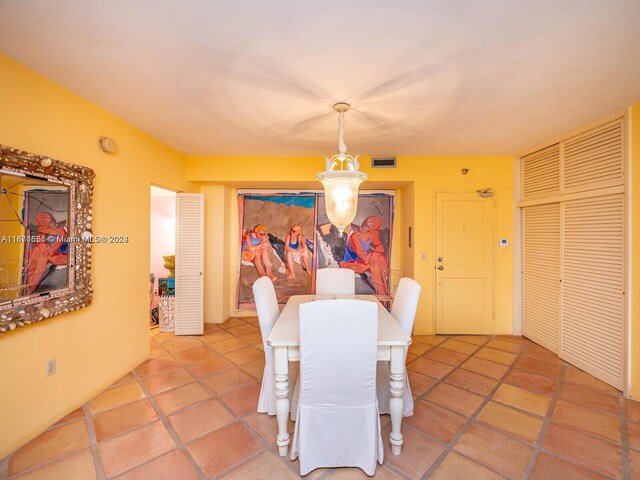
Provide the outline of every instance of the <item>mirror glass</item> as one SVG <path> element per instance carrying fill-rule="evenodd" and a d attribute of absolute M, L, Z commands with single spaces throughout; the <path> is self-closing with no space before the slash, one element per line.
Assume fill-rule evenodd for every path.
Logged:
<path fill-rule="evenodd" d="M 70 257 L 69 253 L 70 241 L 69 230 L 70 220 L 70 186 L 51 180 L 22 175 L 18 173 L 0 170 L 0 305 L 25 297 L 34 297 L 69 288 Z"/>

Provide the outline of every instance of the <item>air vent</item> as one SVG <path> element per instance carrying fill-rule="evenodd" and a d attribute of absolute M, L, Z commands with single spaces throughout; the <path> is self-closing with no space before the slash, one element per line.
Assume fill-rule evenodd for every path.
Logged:
<path fill-rule="evenodd" d="M 378 158 L 371 158 L 371 164 L 372 168 L 396 168 L 396 157 L 382 157 Z"/>

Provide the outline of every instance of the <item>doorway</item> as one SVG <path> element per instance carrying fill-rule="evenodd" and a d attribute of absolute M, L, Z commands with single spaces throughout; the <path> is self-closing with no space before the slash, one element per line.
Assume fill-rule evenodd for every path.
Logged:
<path fill-rule="evenodd" d="M 440 192 L 436 194 L 435 265 L 435 334 L 493 334 L 493 279 L 494 271 L 493 250 L 494 201 L 492 195 L 485 192 Z"/>

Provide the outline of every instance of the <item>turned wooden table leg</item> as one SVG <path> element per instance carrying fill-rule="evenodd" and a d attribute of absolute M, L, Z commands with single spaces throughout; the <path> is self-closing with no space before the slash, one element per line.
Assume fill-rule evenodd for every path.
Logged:
<path fill-rule="evenodd" d="M 274 361 L 276 398 L 276 415 L 278 426 L 277 444 L 280 456 L 286 456 L 290 440 L 287 428 L 290 408 L 288 396 L 289 392 L 288 373 L 289 368 L 287 347 L 274 347 Z"/>
<path fill-rule="evenodd" d="M 391 420 L 391 432 L 390 436 L 391 450 L 394 455 L 400 455 L 401 449 L 403 442 L 403 437 L 401 431 L 401 426 L 403 410 L 403 393 L 405 369 L 404 360 L 404 346 L 391 346 L 390 376 L 390 393 L 391 395 L 389 408 Z"/>

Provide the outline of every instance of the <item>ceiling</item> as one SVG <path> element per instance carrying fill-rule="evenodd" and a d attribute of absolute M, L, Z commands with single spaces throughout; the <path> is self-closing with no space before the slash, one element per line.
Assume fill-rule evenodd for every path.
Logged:
<path fill-rule="evenodd" d="M 211 155 L 330 155 L 337 152 L 337 116 L 330 106 L 337 101 L 348 101 L 353 107 L 346 115 L 346 142 L 350 152 L 371 155 L 476 155 L 515 154 L 640 100 L 640 2 L 636 0 L 395 0 L 325 0 L 319 3 L 295 0 L 45 0 L 0 0 L 0 50 L 184 153 Z"/>

